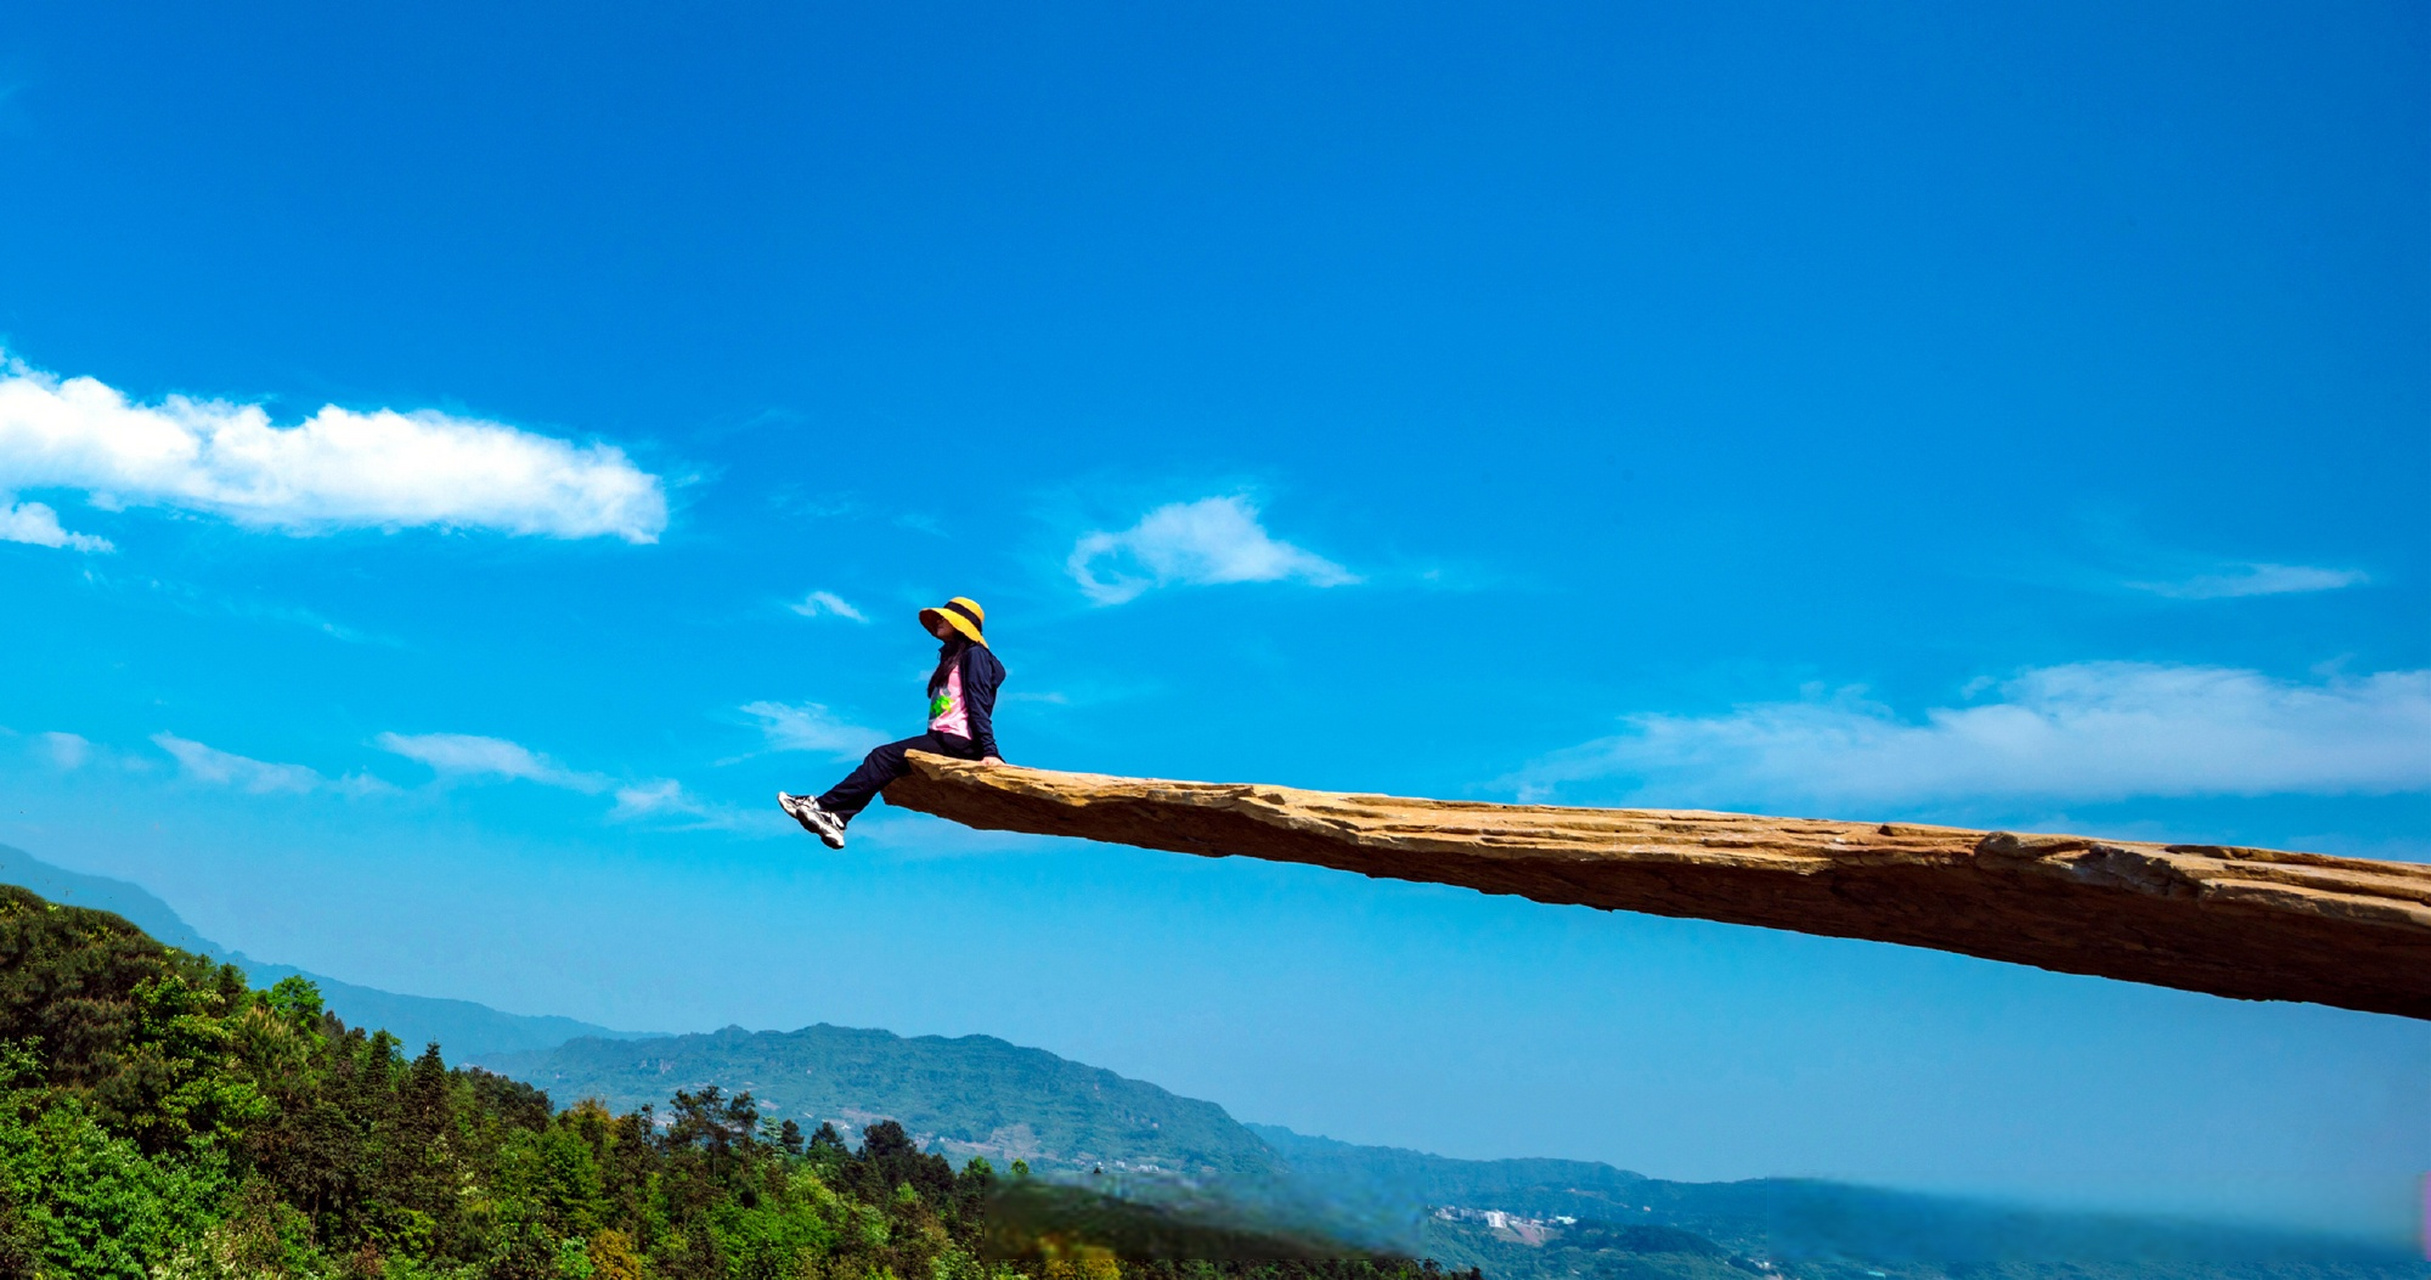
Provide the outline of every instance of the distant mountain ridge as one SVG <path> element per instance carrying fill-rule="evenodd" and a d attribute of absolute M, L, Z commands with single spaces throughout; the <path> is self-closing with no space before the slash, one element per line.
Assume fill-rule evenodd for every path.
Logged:
<path fill-rule="evenodd" d="M 386 1029 L 400 1038 L 410 1054 L 433 1040 L 443 1045 L 450 1059 L 475 1054 L 540 1049 L 580 1036 L 626 1039 L 658 1034 L 621 1031 L 565 1017 L 510 1014 L 470 1001 L 399 994 L 346 982 L 285 965 L 254 959 L 202 937 L 163 900 L 131 882 L 74 872 L 47 863 L 22 850 L 0 844 L 0 883 L 19 885 L 53 902 L 108 911 L 119 915 L 164 944 L 237 964 L 254 984 L 265 987 L 287 976 L 300 974 L 318 985 L 327 1005 L 350 1025 Z"/>
<path fill-rule="evenodd" d="M 1351 1144 L 1268 1125 L 1245 1126 L 1278 1150 L 1299 1193 L 1324 1209 L 1323 1220 L 1458 1267 L 1478 1267 L 1495 1280 L 1563 1280 L 1596 1261 L 1563 1246 L 1573 1240 L 1639 1233 L 1707 1238 L 1748 1254 L 1814 1261 L 1859 1259 L 1898 1274 L 1986 1271 L 2018 1259 L 2065 1260 L 2094 1268 L 2076 1273 L 2082 1280 L 2119 1275 L 2177 1277 L 2286 1274 L 2273 1268 L 2296 1265 L 2306 1276 L 2431 1274 L 2396 1250 L 2305 1233 L 2082 1211 L 2049 1210 L 1810 1179 L 1764 1178 L 1722 1183 L 1691 1183 L 1652 1178 L 1603 1163 L 1540 1158 L 1466 1160 L 1403 1149 Z M 1488 1232 L 1454 1209 L 1495 1210 L 1537 1223 L 1577 1219 L 1532 1241 L 1535 1229 Z"/>
<path fill-rule="evenodd" d="M 886 1118 L 902 1123 L 921 1146 L 959 1158 L 1024 1159 L 1045 1174 L 1134 1197 L 1189 1195 L 1228 1200 L 1267 1222 L 1300 1223 L 1365 1244 L 1482 1268 L 1494 1280 L 1566 1280 L 1575 1273 L 1643 1276 L 1747 1274 L 1724 1256 L 1801 1259 L 1801 1275 L 1924 1277 L 1966 1273 L 2109 1280 L 2119 1277 L 2431 1277 L 2400 1250 L 2299 1233 L 2004 1205 L 1798 1178 L 1696 1184 L 1657 1179 L 1599 1162 L 1547 1159 L 1464 1160 L 1411 1150 L 1353 1144 L 1235 1120 L 1220 1106 L 989 1036 L 912 1037 L 822 1024 L 792 1032 L 723 1031 L 638 1042 L 575 1040 L 552 1050 L 485 1057 L 478 1064 L 546 1090 L 559 1103 L 594 1095 L 620 1111 L 712 1085 L 754 1094 L 764 1118 L 856 1130 Z M 1530 1240 L 1435 1211 L 1456 1208 L 1536 1219 L 1575 1218 Z M 1649 1270 L 1644 1241 L 1710 1241 L 1715 1257 L 1680 1258 Z M 1637 1240 L 1626 1264 L 1577 1244 Z M 1998 1270 L 2017 1259 L 2065 1261 L 2076 1270 Z"/>
<path fill-rule="evenodd" d="M 1456 1206 L 1547 1216 L 1559 1214 L 1595 1219 L 1636 1220 L 1653 1189 L 1696 1184 L 1668 1183 L 1603 1163 L 1541 1158 L 1463 1160 L 1408 1149 L 1361 1145 L 1297 1133 L 1285 1127 L 1251 1123 L 1244 1127 L 1278 1152 L 1305 1193 L 1324 1204 L 1330 1216 L 1357 1221 L 1379 1238 L 1410 1239 L 1424 1230 L 1424 1212 L 1435 1207 Z"/>
<path fill-rule="evenodd" d="M 880 1118 L 899 1121 L 921 1142 L 956 1157 L 984 1156 L 1001 1165 L 1020 1158 L 1044 1171 L 1104 1169 L 1113 1175 L 1193 1186 L 1215 1182 L 1265 1184 L 1281 1174 L 1274 1151 L 1214 1103 L 1180 1097 L 1160 1087 L 989 1036 L 903 1038 L 886 1031 L 817 1025 L 790 1032 L 751 1032 L 738 1028 L 638 1042 L 581 1038 L 544 1051 L 481 1056 L 478 1064 L 534 1085 L 559 1098 L 599 1097 L 618 1110 L 665 1101 L 673 1091 L 715 1084 L 731 1092 L 750 1091 L 768 1119 L 834 1124 L 848 1136 Z"/>
<path fill-rule="evenodd" d="M 908 1037 L 821 1024 L 794 1032 L 723 1032 L 643 1038 L 563 1018 L 511 1015 L 469 1002 L 399 995 L 309 975 L 349 1024 L 387 1028 L 413 1047 L 437 1039 L 454 1063 L 474 1062 L 546 1089 L 561 1105 L 591 1095 L 629 1109 L 710 1085 L 756 1095 L 768 1119 L 831 1120 L 852 1131 L 892 1118 L 945 1154 L 1017 1160 L 1120 1194 L 1207 1190 L 1278 1218 L 1294 1216 L 1373 1245 L 1406 1249 L 1503 1280 L 1568 1280 L 1575 1275 L 1710 1277 L 1747 1274 L 1754 1257 L 1797 1258 L 1802 1276 L 1912 1280 L 1965 1274 L 2058 1280 L 2251 1277 L 2255 1280 L 2431 1279 L 2431 1269 L 2399 1249 L 2296 1233 L 1992 1204 L 1812 1180 L 1770 1179 L 1708 1184 L 1664 1181 L 1596 1162 L 1544 1159 L 1462 1160 L 1413 1150 L 1358 1145 L 1235 1120 L 1221 1106 L 990 1036 Z M 118 913 L 165 944 L 238 962 L 261 984 L 300 970 L 252 961 L 203 939 L 161 900 L 131 883 L 66 871 L 0 845 L 0 878 L 60 902 Z M 1575 1229 L 1504 1231 L 1448 1207 L 1541 1219 L 1576 1217 Z"/>

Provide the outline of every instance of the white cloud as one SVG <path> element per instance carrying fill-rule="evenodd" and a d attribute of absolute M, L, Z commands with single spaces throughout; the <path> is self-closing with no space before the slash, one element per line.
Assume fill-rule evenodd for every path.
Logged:
<path fill-rule="evenodd" d="M 832 592 L 819 590 L 810 592 L 803 600 L 787 605 L 790 610 L 803 617 L 835 616 L 863 623 L 869 621 L 863 613 Z"/>
<path fill-rule="evenodd" d="M 1998 702 L 1930 709 L 1918 723 L 1861 698 L 1753 705 L 1716 717 L 1631 715 L 1627 732 L 1555 754 L 1504 780 L 1530 799 L 1546 799 L 1560 783 L 1597 778 L 1634 779 L 1631 801 L 1653 804 L 1897 804 L 1980 798 L 2104 801 L 2134 796 L 2391 793 L 2431 789 L 2431 670 L 2389 672 L 2312 684 L 2278 680 L 2251 670 L 2098 661 L 2036 669 L 1998 685 Z"/>
<path fill-rule="evenodd" d="M 191 780 L 208 784 L 230 786 L 254 794 L 288 793 L 301 794 L 324 789 L 356 794 L 392 789 L 387 784 L 362 774 L 332 781 L 307 766 L 266 762 L 221 750 L 162 731 L 151 736 L 151 741 L 177 760 L 182 774 Z"/>
<path fill-rule="evenodd" d="M 82 767 L 93 758 L 93 743 L 77 734 L 62 732 L 45 732 L 36 737 L 54 765 L 64 770 L 74 770 Z"/>
<path fill-rule="evenodd" d="M 0 486 L 81 488 L 100 506 L 161 505 L 222 515 L 243 525 L 301 532 L 347 527 L 463 527 L 570 538 L 612 535 L 637 543 L 653 542 L 668 522 L 663 485 L 611 445 L 580 445 L 490 422 L 427 411 L 353 411 L 329 405 L 296 427 L 274 427 L 262 406 L 169 396 L 157 405 L 140 405 L 89 376 L 62 380 L 13 362 L 0 369 Z"/>
<path fill-rule="evenodd" d="M 795 829 L 795 824 L 772 805 L 763 810 L 746 810 L 709 802 L 694 795 L 675 779 L 656 779 L 616 789 L 616 804 L 608 816 L 612 821 L 631 821 L 655 819 L 680 819 L 674 830 L 723 830 L 765 835 L 783 834 Z"/>
<path fill-rule="evenodd" d="M 602 775 L 571 770 L 510 740 L 474 735 L 446 733 L 411 735 L 383 732 L 374 741 L 381 748 L 428 766 L 443 777 L 495 777 L 510 780 L 525 780 L 593 795 L 610 790 L 614 782 Z"/>
<path fill-rule="evenodd" d="M 679 781 L 672 779 L 658 779 L 616 789 L 616 804 L 610 816 L 619 820 L 669 813 L 698 814 L 704 807 L 686 792 Z"/>
<path fill-rule="evenodd" d="M 510 740 L 476 735 L 442 733 L 414 735 L 382 733 L 374 741 L 383 749 L 430 766 L 442 779 L 485 778 L 528 782 L 589 795 L 612 794 L 615 802 L 606 817 L 613 821 L 681 818 L 680 829 L 720 829 L 768 834 L 783 830 L 783 825 L 765 815 L 707 802 L 688 792 L 677 779 L 657 778 L 621 783 L 604 774 L 570 769 L 545 756 Z"/>
<path fill-rule="evenodd" d="M 114 547 L 106 538 L 69 532 L 61 527 L 55 510 L 46 504 L 38 502 L 14 503 L 7 494 L 0 494 L 0 540 L 92 553 L 113 551 Z"/>
<path fill-rule="evenodd" d="M 24 735 L 24 750 L 29 760 L 62 773 L 85 771 L 109 771 L 131 774 L 154 774 L 161 768 L 158 759 L 149 752 L 124 752 L 72 732 L 50 731 Z M 17 733 L 0 727 L 0 745 L 20 737 Z"/>
<path fill-rule="evenodd" d="M 1233 496 L 1162 505 L 1122 532 L 1093 531 L 1079 538 L 1066 562 L 1067 571 L 1090 599 L 1099 605 L 1123 604 L 1153 587 L 1175 584 L 1200 585 L 1297 579 L 1321 587 L 1356 583 L 1360 579 L 1341 566 L 1291 544 L 1272 539 L 1259 523 L 1257 507 L 1244 497 Z"/>
<path fill-rule="evenodd" d="M 882 732 L 843 721 L 822 704 L 810 703 L 791 705 L 762 700 L 741 707 L 740 711 L 759 720 L 769 743 L 775 750 L 812 752 L 842 759 L 856 758 L 888 739 Z"/>
<path fill-rule="evenodd" d="M 2327 591 L 2361 584 L 2370 580 L 2363 571 L 2262 563 L 2251 563 L 2175 581 L 2133 581 L 2123 584 L 2132 589 L 2176 599 L 2211 599 Z"/>

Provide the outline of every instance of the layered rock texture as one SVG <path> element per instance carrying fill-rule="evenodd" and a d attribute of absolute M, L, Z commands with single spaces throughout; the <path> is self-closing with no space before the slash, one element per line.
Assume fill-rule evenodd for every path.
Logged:
<path fill-rule="evenodd" d="M 1877 940 L 2238 998 L 2305 1001 L 2431 1019 L 2431 866 L 2238 847 L 2123 843 L 2077 837 L 1670 810 L 1613 810 L 1460 802 L 1055 772 L 913 754 L 913 772 L 886 789 L 888 802 L 980 828 L 1066 836 L 1207 856 L 1248 856 L 1579 905 Z"/>

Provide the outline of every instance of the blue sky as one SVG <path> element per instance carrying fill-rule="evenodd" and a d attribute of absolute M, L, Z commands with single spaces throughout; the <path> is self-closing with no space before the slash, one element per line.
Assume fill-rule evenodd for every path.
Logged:
<path fill-rule="evenodd" d="M 1481 798 L 1721 807 L 2227 841 L 2431 859 L 2431 23 L 2418 6 L 1720 6 L 728 7 L 711 14 L 566 6 L 201 11 L 26 4 L 0 37 L 0 601 L 0 838 L 67 866 L 138 880 L 229 946 L 368 984 L 656 1030 L 842 1022 L 1030 1042 L 1303 1130 L 1466 1155 L 1572 1155 L 1689 1179 L 1791 1172 L 2402 1233 L 2431 1149 L 2431 1032 L 2394 1018 L 2222 1001 L 1882 946 L 1557 908 L 1315 871 L 997 837 L 876 810 L 835 857 L 783 822 L 769 794 L 825 786 L 866 744 L 917 729 L 929 649 L 911 614 L 951 593 L 978 597 L 1011 675 L 998 723 L 1011 759 L 1053 767 Z"/>

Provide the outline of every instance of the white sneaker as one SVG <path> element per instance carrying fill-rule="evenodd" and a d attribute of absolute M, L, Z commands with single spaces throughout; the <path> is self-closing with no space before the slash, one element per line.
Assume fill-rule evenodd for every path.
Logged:
<path fill-rule="evenodd" d="M 806 795 L 798 796 L 779 791 L 779 806 L 807 831 L 817 836 L 831 849 L 842 849 L 845 845 L 845 820 L 819 807 L 814 798 Z"/>

